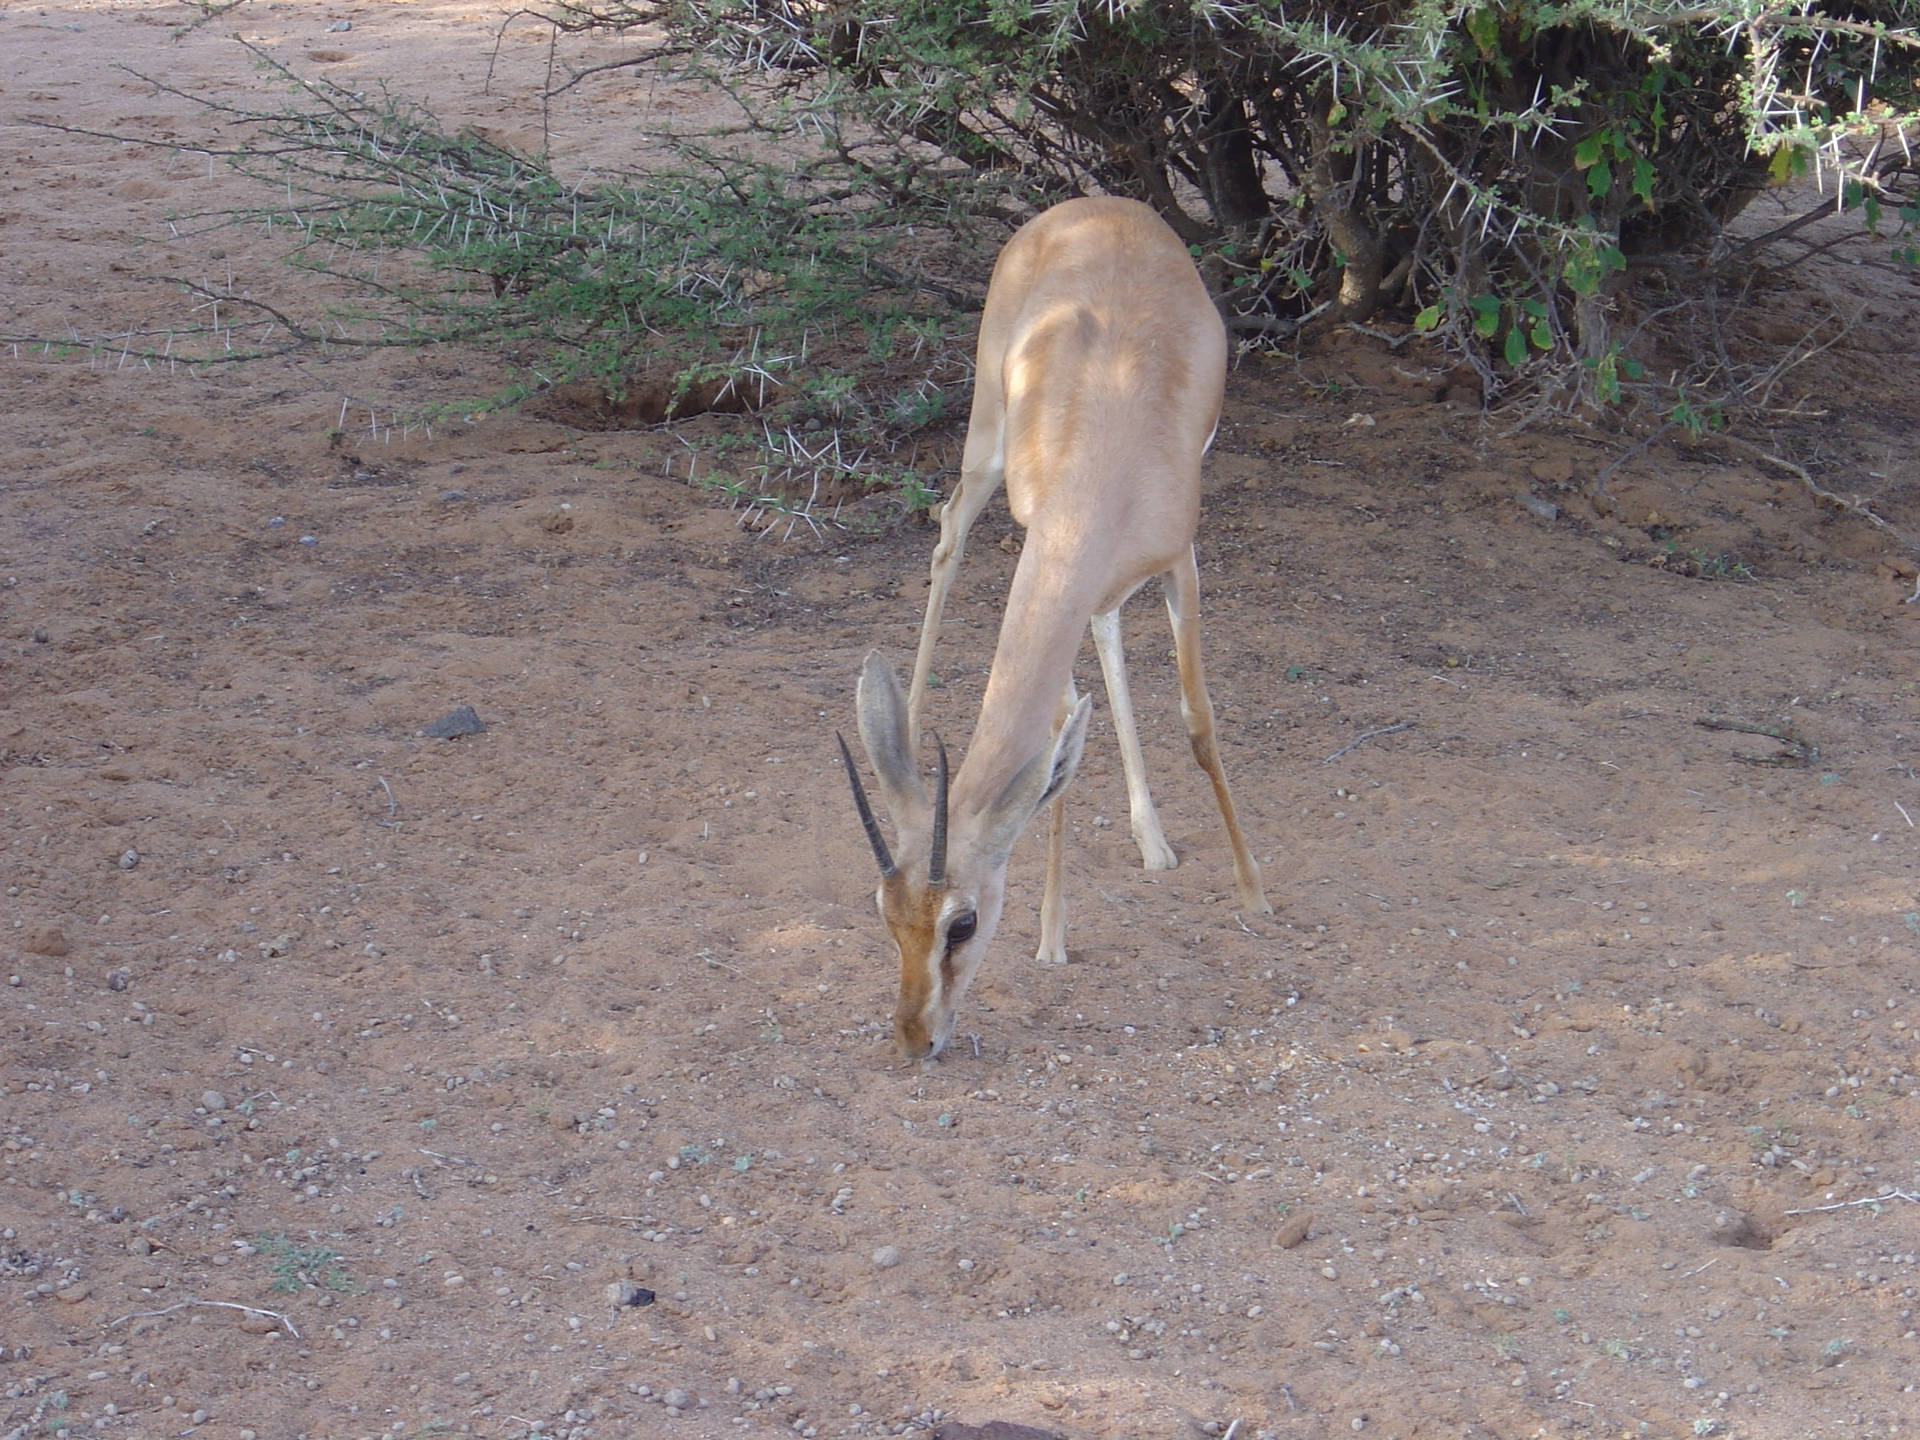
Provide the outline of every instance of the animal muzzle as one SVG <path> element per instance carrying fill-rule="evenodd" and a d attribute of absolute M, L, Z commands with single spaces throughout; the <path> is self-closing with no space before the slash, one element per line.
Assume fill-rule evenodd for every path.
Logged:
<path fill-rule="evenodd" d="M 936 1057 L 944 1047 L 950 1035 L 954 1016 L 937 1017 L 931 1014 L 930 1006 L 927 1011 L 896 1011 L 894 1034 L 896 1047 L 903 1057 L 910 1060 L 926 1060 Z"/>

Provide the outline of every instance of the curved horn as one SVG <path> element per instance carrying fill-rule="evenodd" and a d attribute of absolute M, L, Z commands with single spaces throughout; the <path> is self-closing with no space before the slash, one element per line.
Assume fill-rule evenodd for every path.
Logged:
<path fill-rule="evenodd" d="M 857 810 L 883 877 L 890 877 L 895 873 L 896 867 L 885 842 L 859 778 L 855 765 L 843 737 L 836 731 L 836 737 L 851 786 Z"/>
<path fill-rule="evenodd" d="M 937 751 L 937 781 L 928 879 L 930 884 L 943 885 L 947 846 L 949 773 L 948 758 L 943 742 L 936 732 L 934 737 Z"/>

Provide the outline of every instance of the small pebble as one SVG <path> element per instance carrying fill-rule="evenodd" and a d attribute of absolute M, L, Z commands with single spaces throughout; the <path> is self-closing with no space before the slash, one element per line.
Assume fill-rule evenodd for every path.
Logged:
<path fill-rule="evenodd" d="M 129 848 L 120 855 L 118 861 L 119 868 L 126 870 L 136 868 L 140 861 L 140 856 L 138 850 Z"/>
<path fill-rule="evenodd" d="M 1311 1227 L 1311 1214 L 1303 1209 L 1295 1211 L 1284 1219 L 1277 1228 L 1271 1242 L 1275 1248 L 1289 1249 L 1296 1247 L 1308 1237 Z"/>
<path fill-rule="evenodd" d="M 218 1111 L 226 1109 L 228 1102 L 221 1092 L 214 1090 L 208 1090 L 201 1095 L 200 1103 L 203 1108 L 209 1111 Z"/>
<path fill-rule="evenodd" d="M 883 1269 L 895 1267 L 900 1261 L 900 1253 L 897 1247 L 889 1245 L 881 1247 L 873 1252 L 872 1259 L 875 1266 Z"/>
<path fill-rule="evenodd" d="M 1559 512 L 1558 506 L 1552 502 L 1523 491 L 1515 496 L 1516 501 L 1525 509 L 1539 518 L 1550 521 L 1558 518 Z"/>
<path fill-rule="evenodd" d="M 462 705 L 423 728 L 421 733 L 428 737 L 450 739 L 482 733 L 488 728 L 470 705 Z"/>
<path fill-rule="evenodd" d="M 663 1401 L 669 1408 L 685 1409 L 690 1403 L 690 1396 L 686 1390 L 678 1388 L 673 1388 L 666 1391 L 663 1397 Z"/>

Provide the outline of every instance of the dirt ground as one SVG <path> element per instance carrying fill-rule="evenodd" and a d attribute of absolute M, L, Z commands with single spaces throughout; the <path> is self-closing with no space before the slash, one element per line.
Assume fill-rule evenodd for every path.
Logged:
<path fill-rule="evenodd" d="M 768 536 L 664 473 L 670 435 L 583 432 L 523 415 L 422 429 L 385 420 L 490 383 L 473 355 L 303 357 L 218 374 L 12 345 L 0 377 L 0 1436 L 855 1436 L 1004 1420 L 1067 1436 L 1771 1437 L 1920 1435 L 1920 976 L 1920 725 L 1911 552 L 1736 445 L 1652 446 L 1588 491 L 1619 439 L 1546 425 L 1512 437 L 1379 343 L 1351 336 L 1318 355 L 1250 360 L 1234 374 L 1202 524 L 1206 633 L 1225 758 L 1278 913 L 1234 914 L 1227 850 L 1179 726 L 1164 623 L 1150 594 L 1127 618 L 1149 764 L 1179 869 L 1139 868 L 1103 703 L 1070 804 L 1071 965 L 1034 966 L 1040 830 L 1015 852 L 1007 922 L 948 1057 L 925 1071 L 892 1055 L 892 965 L 870 901 L 873 873 L 832 748 L 867 648 L 911 656 L 932 534 L 922 523 Z M 183 236 L 167 217 L 248 195 L 207 160 L 32 127 L 34 119 L 189 141 L 205 122 L 118 66 L 212 93 L 266 93 L 231 28 L 316 71 L 429 94 L 450 119 L 536 131 L 545 39 L 514 34 L 483 94 L 494 12 L 465 4 L 266 5 L 175 40 L 183 9 L 93 2 L 0 10 L 0 331 L 97 337 L 188 311 L 164 275 L 297 288 L 258 232 Z M 1861 323 L 1793 382 L 1802 412 L 1749 435 L 1919 535 L 1920 291 L 1860 244 L 1768 288 L 1751 324 L 1790 335 L 1831 302 Z M 1001 509 L 982 520 L 944 637 L 935 722 L 964 738 L 985 677 L 1014 538 Z M 617 150 L 660 97 L 609 82 L 555 112 L 559 148 Z M 452 741 L 419 732 L 464 703 L 488 728 Z M 1799 744 L 1699 724 L 1715 718 L 1779 728 Z"/>

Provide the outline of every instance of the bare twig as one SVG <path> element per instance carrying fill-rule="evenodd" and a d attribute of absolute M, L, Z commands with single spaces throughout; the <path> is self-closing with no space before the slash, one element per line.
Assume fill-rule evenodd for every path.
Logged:
<path fill-rule="evenodd" d="M 1764 758 L 1736 757 L 1749 764 L 1779 766 L 1795 765 L 1807 768 L 1818 761 L 1819 751 L 1815 744 L 1795 732 L 1792 728 L 1720 717 L 1709 716 L 1696 719 L 1695 724 L 1702 728 L 1755 735 L 1772 739 L 1788 747 L 1788 753 Z"/>
<path fill-rule="evenodd" d="M 1324 759 L 1322 764 L 1329 764 L 1362 744 L 1379 737 L 1414 729 L 1417 722 L 1401 722 L 1393 725 L 1368 731 L 1362 734 Z"/>
<path fill-rule="evenodd" d="M 1712 438 L 1721 443 L 1732 445 L 1762 462 L 1796 477 L 1817 500 L 1864 519 L 1893 538 L 1910 551 L 1920 554 L 1920 544 L 1875 512 L 1860 497 L 1846 498 L 1820 485 L 1803 466 L 1767 451 L 1737 436 L 1719 435 Z"/>
<path fill-rule="evenodd" d="M 271 1319 L 279 1323 L 295 1339 L 302 1338 L 292 1321 L 284 1314 L 235 1302 L 208 1300 L 192 1298 L 158 1310 L 132 1312 L 109 1322 L 105 1328 L 112 1328 L 131 1319 L 164 1316 L 185 1308 L 194 1306 L 237 1310 L 247 1314 Z"/>
<path fill-rule="evenodd" d="M 1629 461 L 1649 448 L 1677 425 L 1677 421 L 1670 419 L 1624 451 L 1597 473 L 1587 485 L 1589 493 L 1603 493 L 1606 482 L 1611 475 Z"/>
<path fill-rule="evenodd" d="M 1920 1203 L 1920 1194 L 1895 1190 L 1884 1194 L 1818 1206 L 1785 1210 L 1783 1214 L 1796 1215 L 1831 1212 L 1862 1206 L 1877 1206 L 1896 1200 Z"/>

